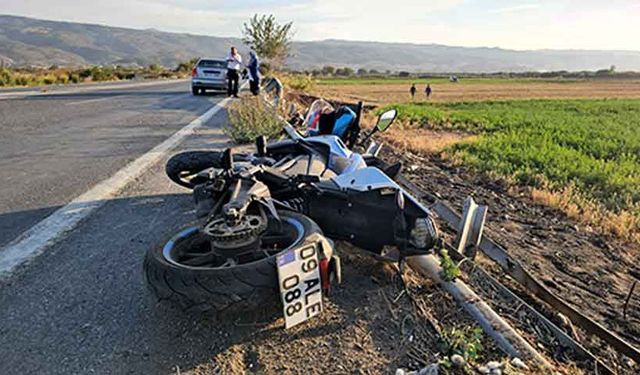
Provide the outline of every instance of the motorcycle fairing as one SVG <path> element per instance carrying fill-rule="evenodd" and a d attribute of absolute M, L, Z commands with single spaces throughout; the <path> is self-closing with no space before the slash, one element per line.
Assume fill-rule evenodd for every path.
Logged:
<path fill-rule="evenodd" d="M 405 199 L 407 199 L 414 205 L 425 213 L 425 216 L 431 215 L 430 211 L 416 199 L 388 176 L 378 168 L 372 167 L 366 167 L 354 171 L 351 173 L 343 173 L 331 179 L 340 189 L 347 190 L 353 190 L 362 192 L 374 190 L 379 190 L 383 191 L 386 189 L 390 192 L 401 191 Z"/>

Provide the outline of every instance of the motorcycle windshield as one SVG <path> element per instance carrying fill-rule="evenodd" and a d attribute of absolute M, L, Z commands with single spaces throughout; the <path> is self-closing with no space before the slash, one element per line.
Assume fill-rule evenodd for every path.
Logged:
<path fill-rule="evenodd" d="M 334 110 L 333 106 L 324 100 L 322 99 L 318 99 L 311 104 L 308 111 L 304 121 L 307 131 L 307 136 L 313 136 L 318 134 L 320 129 L 320 115 L 333 112 Z"/>

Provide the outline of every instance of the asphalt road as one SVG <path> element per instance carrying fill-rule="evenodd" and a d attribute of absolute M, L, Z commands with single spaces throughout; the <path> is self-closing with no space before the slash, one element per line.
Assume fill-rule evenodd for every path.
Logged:
<path fill-rule="evenodd" d="M 194 219 L 189 192 L 171 183 L 164 175 L 162 161 L 149 170 L 115 199 L 108 202 L 44 253 L 0 283 L 0 374 L 42 373 L 47 374 L 174 374 L 178 365 L 184 371 L 203 363 L 209 363 L 213 349 L 233 345 L 227 331 L 212 319 L 189 316 L 157 302 L 146 289 L 142 274 L 142 262 L 145 250 L 158 245 L 177 228 Z M 220 97 L 191 97 L 184 82 L 159 86 L 87 93 L 0 100 L 0 182 L 0 231 L 4 242 L 102 179 L 111 175 L 128 161 L 144 153 L 213 105 Z M 226 122 L 226 113 L 221 111 L 182 144 L 180 148 L 225 147 L 227 140 L 219 127 Z"/>
<path fill-rule="evenodd" d="M 55 210 L 100 181 L 110 176 L 128 162 L 143 154 L 212 106 L 220 97 L 193 97 L 189 92 L 189 82 L 176 82 L 146 83 L 142 86 L 127 84 L 69 88 L 59 88 L 44 95 L 0 98 L 0 194 L 0 248 Z M 12 93 L 25 93 L 19 90 Z"/>

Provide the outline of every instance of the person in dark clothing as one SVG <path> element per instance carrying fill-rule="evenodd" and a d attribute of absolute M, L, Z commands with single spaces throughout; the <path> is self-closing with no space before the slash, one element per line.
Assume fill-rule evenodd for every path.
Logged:
<path fill-rule="evenodd" d="M 429 97 L 430 98 L 432 91 L 431 86 L 430 88 L 430 84 L 427 84 L 426 88 L 425 89 L 425 93 L 428 101 Z"/>
<path fill-rule="evenodd" d="M 412 100 L 414 99 L 417 89 L 416 90 L 415 84 L 412 84 L 411 89 L 410 87 L 410 92 Z"/>
<path fill-rule="evenodd" d="M 226 59 L 227 63 L 228 92 L 228 96 L 238 97 L 238 87 L 240 74 L 240 70 L 242 65 L 242 58 L 235 47 L 231 47 L 231 50 L 229 54 Z"/>
<path fill-rule="evenodd" d="M 247 65 L 249 77 L 250 85 L 250 90 L 253 95 L 259 95 L 260 84 L 259 60 L 257 56 L 255 51 L 251 50 L 250 53 L 250 57 L 249 64 Z"/>

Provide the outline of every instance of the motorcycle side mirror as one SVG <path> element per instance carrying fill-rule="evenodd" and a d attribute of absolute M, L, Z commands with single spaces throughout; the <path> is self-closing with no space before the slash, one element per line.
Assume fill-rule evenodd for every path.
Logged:
<path fill-rule="evenodd" d="M 392 124 L 395 120 L 397 116 L 397 111 L 396 109 L 392 109 L 385 112 L 380 115 L 376 124 L 376 127 L 377 131 L 383 132 L 387 130 Z"/>

